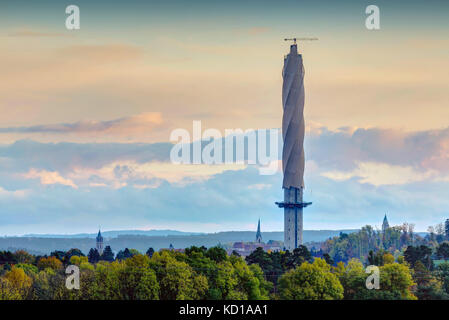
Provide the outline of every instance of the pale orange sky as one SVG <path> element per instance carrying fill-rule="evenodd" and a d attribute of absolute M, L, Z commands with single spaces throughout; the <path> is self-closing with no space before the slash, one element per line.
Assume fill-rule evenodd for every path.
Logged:
<path fill-rule="evenodd" d="M 12 28 L 3 32 L 0 48 L 0 107 L 2 128 L 67 123 L 82 121 L 105 121 L 131 117 L 145 119 L 145 113 L 159 114 L 162 124 L 155 131 L 150 120 L 147 128 L 145 122 L 128 132 L 122 128 L 106 132 L 63 134 L 48 133 L 44 134 L 4 133 L 0 134 L 0 142 L 9 142 L 28 137 L 43 141 L 167 141 L 171 130 L 178 127 L 191 129 L 192 120 L 202 120 L 204 127 L 224 128 L 266 128 L 279 127 L 281 119 L 281 71 L 284 55 L 288 50 L 288 44 L 283 42 L 281 36 L 269 28 L 228 30 L 226 43 L 209 44 L 202 34 L 186 41 L 167 35 L 155 35 L 142 44 L 131 43 L 122 37 L 99 39 L 95 35 L 71 34 L 48 36 L 49 30 L 41 30 L 29 35 L 21 29 Z M 449 40 L 436 37 L 416 38 L 383 32 L 353 36 L 344 35 L 335 39 L 331 33 L 324 34 L 319 41 L 303 44 L 303 50 L 306 72 L 306 123 L 326 126 L 332 129 L 340 127 L 377 127 L 421 130 L 447 127 L 449 115 L 449 85 L 447 80 Z"/>

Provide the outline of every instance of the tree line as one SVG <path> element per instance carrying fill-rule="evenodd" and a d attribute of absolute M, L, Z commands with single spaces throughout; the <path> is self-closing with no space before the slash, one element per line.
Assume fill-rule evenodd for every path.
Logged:
<path fill-rule="evenodd" d="M 153 299 L 172 300 L 177 299 L 212 300 L 238 299 L 242 300 L 291 299 L 449 299 L 449 243 L 444 235 L 430 233 L 425 237 L 420 237 L 408 228 L 391 227 L 382 234 L 367 226 L 355 233 L 339 235 L 322 243 L 319 248 L 302 246 L 292 251 L 268 251 L 258 248 L 245 258 L 234 251 L 230 256 L 222 247 L 189 247 L 182 252 L 175 250 L 163 250 L 156 252 L 150 247 L 145 254 L 133 249 L 120 250 L 116 255 L 108 245 L 102 254 L 92 248 L 87 255 L 77 249 L 51 252 L 48 256 L 33 255 L 23 250 L 12 251 L 0 251 L 0 299 L 27 299 L 44 300 L 55 299 L 106 300 L 113 299 L 118 300 Z M 80 290 L 70 290 L 65 287 L 65 268 L 70 265 L 77 265 L 80 271 Z M 369 275 L 365 272 L 368 265 L 378 266 L 380 274 L 380 289 L 367 289 L 366 280 Z"/>

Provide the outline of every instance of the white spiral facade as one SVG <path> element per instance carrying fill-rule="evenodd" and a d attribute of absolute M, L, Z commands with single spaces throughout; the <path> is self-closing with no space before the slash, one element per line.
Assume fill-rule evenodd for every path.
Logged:
<path fill-rule="evenodd" d="M 304 115 L 304 101 L 305 97 L 304 88 L 304 70 L 302 56 L 297 51 L 297 45 L 295 44 L 290 47 L 290 53 L 284 58 L 282 100 L 283 106 L 282 135 L 283 133 L 283 153 L 282 157 L 283 171 L 283 188 L 287 189 L 292 188 L 304 188 L 304 170 L 305 164 L 304 149 L 303 145 L 305 132 Z"/>

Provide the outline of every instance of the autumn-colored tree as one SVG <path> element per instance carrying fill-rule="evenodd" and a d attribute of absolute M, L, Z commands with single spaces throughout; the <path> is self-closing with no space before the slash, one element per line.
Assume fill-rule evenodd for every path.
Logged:
<path fill-rule="evenodd" d="M 411 272 L 407 265 L 402 264 L 395 263 L 391 264 L 386 264 L 380 268 L 380 286 L 383 291 L 387 291 L 393 293 L 397 293 L 401 299 L 410 300 L 416 300 L 416 296 L 414 296 L 412 292 L 412 288 L 415 284 L 412 278 Z"/>
<path fill-rule="evenodd" d="M 32 285 L 32 280 L 25 272 L 22 268 L 14 267 L 4 275 L 4 280 L 10 284 L 10 289 L 18 295 L 16 296 L 20 296 L 20 299 L 25 299 L 28 297 L 29 291 Z"/>
<path fill-rule="evenodd" d="M 384 253 L 383 258 L 383 263 L 386 264 L 390 264 L 394 263 L 395 259 L 393 255 L 390 253 Z"/>
<path fill-rule="evenodd" d="M 37 264 L 39 270 L 43 270 L 47 268 L 54 269 L 52 270 L 57 270 L 62 268 L 62 262 L 54 256 L 49 256 L 51 257 L 45 257 L 40 259 Z"/>
<path fill-rule="evenodd" d="M 70 257 L 70 264 L 79 266 L 83 263 L 88 263 L 88 257 L 84 256 L 80 256 L 74 255 Z"/>
<path fill-rule="evenodd" d="M 35 259 L 35 257 L 27 252 L 23 250 L 19 250 L 15 252 L 14 255 L 16 257 L 16 261 L 19 263 L 30 264 L 34 263 Z"/>
<path fill-rule="evenodd" d="M 87 262 L 83 262 L 85 261 L 81 262 L 79 266 L 80 270 L 80 271 L 84 271 L 88 270 L 93 271 L 96 269 L 94 267 L 91 263 Z"/>
<path fill-rule="evenodd" d="M 54 299 L 51 288 L 50 287 L 50 282 L 48 278 L 48 274 L 49 273 L 45 272 L 52 269 L 48 269 L 46 270 L 40 271 L 40 272 L 33 276 L 33 281 L 31 299 L 36 300 L 49 300 Z"/>
<path fill-rule="evenodd" d="M 51 268 L 46 268 L 37 274 L 33 276 L 33 283 L 32 288 L 31 299 L 44 300 L 53 300 L 70 299 L 70 292 L 66 289 L 65 284 L 65 274 L 62 269 L 58 270 L 55 270 Z"/>
<path fill-rule="evenodd" d="M 66 262 L 70 261 L 71 257 L 75 256 L 84 257 L 84 255 L 80 249 L 76 248 L 72 248 L 65 253 L 64 258 L 64 262 Z"/>
<path fill-rule="evenodd" d="M 0 300 L 20 300 L 23 298 L 19 291 L 17 291 L 14 287 L 11 282 L 2 277 L 0 277 Z"/>
<path fill-rule="evenodd" d="M 77 249 L 69 250 L 71 254 L 61 251 L 54 251 L 50 257 L 35 257 L 25 252 L 14 253 L 1 252 L 3 261 L 11 261 L 11 264 L 4 264 L 0 274 L 0 299 L 43 299 L 47 300 L 72 299 L 82 300 L 93 299 L 107 300 L 112 299 L 130 300 L 141 299 L 248 299 L 257 300 L 269 298 L 273 285 L 267 278 L 273 272 L 280 273 L 303 260 L 311 260 L 306 250 L 298 250 L 292 253 L 284 252 L 265 252 L 259 249 L 247 259 L 248 263 L 241 257 L 235 255 L 227 256 L 221 248 L 190 247 L 186 249 L 185 253 L 166 250 L 156 252 L 150 257 L 131 250 L 126 254 L 127 258 L 110 262 L 100 261 L 93 264 Z M 371 259 L 377 259 L 380 265 L 380 289 L 367 290 L 366 285 L 367 274 L 361 261 L 354 259 L 349 260 L 347 264 L 341 261 L 334 267 L 322 259 L 316 257 L 313 263 L 307 261 L 285 273 L 279 279 L 275 298 L 288 299 L 414 299 L 449 299 L 449 263 L 443 263 L 433 272 L 423 263 L 428 261 L 428 249 L 420 246 L 408 250 L 408 258 L 416 258 L 414 270 L 409 269 L 409 263 L 405 262 L 399 250 L 395 252 L 398 263 L 394 263 L 394 256 L 381 250 L 372 253 Z M 66 275 L 60 257 L 67 263 L 80 266 L 80 290 L 68 290 L 65 286 Z M 37 266 L 29 263 L 16 263 L 19 261 L 37 261 Z M 418 253 L 425 252 L 425 256 L 413 255 L 413 249 Z M 347 240 L 352 235 L 340 235 Z M 263 265 L 267 272 L 260 267 L 259 263 Z"/>
<path fill-rule="evenodd" d="M 26 274 L 30 276 L 38 273 L 38 269 L 35 265 L 23 263 L 20 263 L 14 266 L 17 268 L 20 268 L 24 270 Z"/>
<path fill-rule="evenodd" d="M 443 282 L 437 278 L 433 276 L 431 272 L 427 269 L 421 261 L 416 261 L 415 266 L 413 274 L 413 278 L 416 283 L 414 293 L 419 300 L 437 300 L 448 299 L 449 297 L 446 293 L 443 288 Z"/>

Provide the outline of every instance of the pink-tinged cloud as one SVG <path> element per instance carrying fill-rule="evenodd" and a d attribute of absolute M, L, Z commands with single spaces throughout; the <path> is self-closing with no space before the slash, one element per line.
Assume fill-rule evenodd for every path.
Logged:
<path fill-rule="evenodd" d="M 30 179 L 40 179 L 40 183 L 43 185 L 47 185 L 58 184 L 69 186 L 75 189 L 78 189 L 78 187 L 72 180 L 62 177 L 59 173 L 55 171 L 51 171 L 41 170 L 39 171 L 35 169 L 30 169 L 29 173 L 23 174 L 23 178 Z"/>
<path fill-rule="evenodd" d="M 345 128 L 341 130 L 331 131 L 323 127 L 319 130 L 312 130 L 307 138 L 306 157 L 315 161 L 322 167 L 346 171 L 350 171 L 357 167 L 360 162 L 383 163 L 390 165 L 410 167 L 415 170 L 422 171 L 434 170 L 443 173 L 449 173 L 449 128 L 438 130 L 433 130 L 410 132 L 400 130 L 375 128 L 367 129 L 351 129 Z"/>
<path fill-rule="evenodd" d="M 70 123 L 52 124 L 23 127 L 12 127 L 0 128 L 0 133 L 36 134 L 74 134 L 87 136 L 96 135 L 123 137 L 123 136 L 138 137 L 152 132 L 157 129 L 162 129 L 163 121 L 161 113 L 157 112 L 148 112 L 140 114 L 108 121 L 101 121 L 87 120 Z"/>

